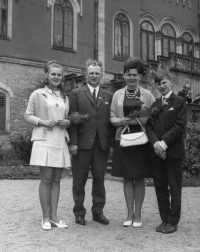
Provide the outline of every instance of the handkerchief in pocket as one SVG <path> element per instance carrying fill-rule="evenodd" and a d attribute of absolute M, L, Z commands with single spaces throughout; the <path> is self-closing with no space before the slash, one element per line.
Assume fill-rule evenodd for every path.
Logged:
<path fill-rule="evenodd" d="M 174 108 L 172 107 L 168 110 L 174 110 Z"/>
<path fill-rule="evenodd" d="M 105 104 L 109 104 L 109 102 L 105 102 Z"/>

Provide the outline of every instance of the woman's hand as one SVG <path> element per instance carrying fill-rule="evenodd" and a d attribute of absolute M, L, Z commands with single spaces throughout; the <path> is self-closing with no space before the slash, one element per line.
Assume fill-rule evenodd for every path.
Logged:
<path fill-rule="evenodd" d="M 120 122 L 120 126 L 127 126 L 131 123 L 129 122 L 132 121 L 132 119 L 127 117 L 123 118 L 122 118 Z"/>
<path fill-rule="evenodd" d="M 52 128 L 58 124 L 58 121 L 56 120 L 45 120 L 41 119 L 38 124 L 39 126 L 43 126 L 47 127 Z"/>
<path fill-rule="evenodd" d="M 58 123 L 59 126 L 63 128 L 68 128 L 70 125 L 70 121 L 67 119 L 62 119 L 64 120 L 59 120 Z"/>

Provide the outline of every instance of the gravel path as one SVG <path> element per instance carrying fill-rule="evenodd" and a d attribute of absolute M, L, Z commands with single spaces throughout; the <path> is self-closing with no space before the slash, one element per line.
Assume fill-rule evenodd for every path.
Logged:
<path fill-rule="evenodd" d="M 178 231 L 173 234 L 166 235 L 155 232 L 155 228 L 160 222 L 156 199 L 153 187 L 146 187 L 146 196 L 143 208 L 143 227 L 136 229 L 132 227 L 125 228 L 121 225 L 126 217 L 126 208 L 123 193 L 123 185 L 121 181 L 110 180 L 106 179 L 107 203 L 104 212 L 110 221 L 110 225 L 106 226 L 100 224 L 92 221 L 91 209 L 91 179 L 87 181 L 85 205 L 87 210 L 86 219 L 86 226 L 81 226 L 74 223 L 74 216 L 72 212 L 73 202 L 71 190 L 72 184 L 72 180 L 70 176 L 61 180 L 61 192 L 59 206 L 59 215 L 68 225 L 69 229 L 60 229 L 54 228 L 48 232 L 41 229 L 41 212 L 38 195 L 39 180 L 0 180 L 0 191 L 1 195 L 0 206 L 0 252 L 24 252 L 28 251 L 39 252 L 55 252 L 59 251 L 68 252 L 105 252 L 109 251 L 114 252 L 126 252 L 130 251 L 143 252 L 200 252 L 200 187 L 191 187 L 183 188 L 182 218 L 180 222 Z"/>

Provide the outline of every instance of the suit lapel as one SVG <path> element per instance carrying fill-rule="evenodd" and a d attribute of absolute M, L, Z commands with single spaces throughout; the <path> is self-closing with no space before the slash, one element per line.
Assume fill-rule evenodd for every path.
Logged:
<path fill-rule="evenodd" d="M 158 99 L 158 103 L 160 111 L 160 113 L 163 109 L 164 108 L 171 104 L 173 101 L 175 97 L 175 95 L 172 91 L 172 93 L 169 98 L 168 98 L 166 103 L 163 105 L 162 104 L 162 97 Z"/>
<path fill-rule="evenodd" d="M 97 109 L 103 101 L 104 99 L 104 95 L 105 93 L 103 89 L 99 88 L 98 100 L 97 105 Z"/>
<path fill-rule="evenodd" d="M 84 89 L 84 92 L 87 98 L 90 100 L 94 107 L 95 107 L 95 105 L 93 97 L 87 85 L 85 85 L 83 89 Z"/>

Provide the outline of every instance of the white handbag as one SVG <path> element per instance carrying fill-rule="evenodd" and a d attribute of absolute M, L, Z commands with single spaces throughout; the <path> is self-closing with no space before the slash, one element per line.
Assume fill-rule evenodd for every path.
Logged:
<path fill-rule="evenodd" d="M 141 124 L 139 120 L 136 118 L 141 127 L 142 131 L 142 132 L 133 133 L 127 134 L 123 134 L 127 128 L 130 133 L 129 126 L 127 126 L 122 130 L 121 135 L 120 145 L 123 147 L 126 147 L 138 145 L 142 145 L 148 142 L 148 140 L 145 129 Z"/>

